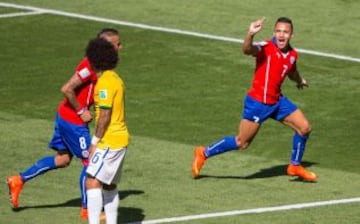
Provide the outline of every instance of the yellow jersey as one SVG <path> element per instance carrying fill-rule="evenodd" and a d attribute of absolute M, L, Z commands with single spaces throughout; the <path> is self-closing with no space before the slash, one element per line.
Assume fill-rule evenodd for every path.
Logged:
<path fill-rule="evenodd" d="M 117 149 L 127 147 L 129 143 L 129 138 L 130 138 L 127 126 L 125 120 L 125 102 L 124 104 L 125 96 L 125 88 L 124 83 L 117 73 L 112 70 L 107 70 L 102 73 L 97 82 L 95 87 L 94 94 L 95 120 L 98 121 L 100 113 L 100 109 L 110 109 L 112 110 L 110 122 L 106 130 L 104 135 L 101 139 L 97 144 L 97 148 L 104 149 L 110 148 L 111 149 Z"/>

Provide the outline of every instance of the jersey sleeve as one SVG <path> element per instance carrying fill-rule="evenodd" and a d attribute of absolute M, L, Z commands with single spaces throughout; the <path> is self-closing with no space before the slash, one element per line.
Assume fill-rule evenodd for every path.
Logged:
<path fill-rule="evenodd" d="M 293 65 L 289 71 L 289 73 L 294 72 L 298 71 L 297 70 L 296 60 Z"/>
<path fill-rule="evenodd" d="M 290 59 L 291 70 L 290 68 L 289 72 L 296 72 L 297 70 L 297 60 L 298 56 L 297 52 L 293 49 L 291 51 L 291 55 L 289 61 Z"/>
<path fill-rule="evenodd" d="M 89 80 L 94 79 L 96 80 L 96 74 L 92 69 L 88 60 L 86 59 L 88 58 L 84 58 L 77 67 L 75 72 L 77 75 L 82 81 L 83 82 L 85 82 Z"/>
<path fill-rule="evenodd" d="M 104 109 L 111 109 L 113 105 L 113 100 L 117 92 L 113 85 L 112 86 L 111 80 L 107 79 L 100 79 L 97 84 L 98 85 L 99 97 L 99 103 L 98 101 L 99 108 Z"/>
<path fill-rule="evenodd" d="M 258 42 L 253 46 L 256 46 L 258 48 L 258 52 L 256 56 L 257 60 L 260 60 L 265 57 L 266 51 L 266 49 L 265 49 L 268 44 L 266 41 L 260 41 L 262 42 Z"/>

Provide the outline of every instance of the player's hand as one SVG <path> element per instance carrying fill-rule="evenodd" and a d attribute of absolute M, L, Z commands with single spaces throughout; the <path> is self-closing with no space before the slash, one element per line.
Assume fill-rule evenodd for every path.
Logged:
<path fill-rule="evenodd" d="M 302 78 L 300 83 L 297 84 L 297 88 L 299 89 L 303 89 L 305 87 L 309 87 L 308 83 L 307 82 L 304 78 Z"/>
<path fill-rule="evenodd" d="M 89 160 L 90 160 L 96 149 L 96 145 L 92 145 L 88 148 L 89 154 Z"/>
<path fill-rule="evenodd" d="M 86 109 L 80 116 L 81 120 L 86 123 L 91 122 L 92 120 L 92 116 L 90 111 Z"/>
<path fill-rule="evenodd" d="M 253 35 L 257 33 L 262 29 L 265 19 L 265 17 L 262 18 L 257 20 L 251 23 L 249 29 L 248 33 L 251 35 Z"/>

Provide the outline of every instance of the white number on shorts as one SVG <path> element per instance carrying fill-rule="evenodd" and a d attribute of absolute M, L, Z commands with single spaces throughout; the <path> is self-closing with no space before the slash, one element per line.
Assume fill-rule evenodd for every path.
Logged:
<path fill-rule="evenodd" d="M 92 157 L 91 159 L 92 163 L 97 163 L 99 160 L 101 156 L 101 153 L 100 152 L 96 152 Z"/>
<path fill-rule="evenodd" d="M 79 138 L 80 148 L 83 150 L 87 149 L 87 146 L 85 137 L 81 137 Z"/>

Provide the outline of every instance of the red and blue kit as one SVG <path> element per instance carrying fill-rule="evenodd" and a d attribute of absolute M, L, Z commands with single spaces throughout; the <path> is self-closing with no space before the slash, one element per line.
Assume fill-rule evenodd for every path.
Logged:
<path fill-rule="evenodd" d="M 292 48 L 289 49 L 288 52 L 284 53 L 270 40 L 257 45 L 260 51 L 256 57 L 256 66 L 255 73 L 252 86 L 248 93 L 249 96 L 258 101 L 265 104 L 275 104 L 279 100 L 281 93 L 281 86 L 288 72 L 295 71 L 296 69 L 297 52 Z"/>
<path fill-rule="evenodd" d="M 76 69 L 76 73 L 78 77 L 83 81 L 83 85 L 78 88 L 76 93 L 77 99 L 83 109 L 85 107 L 88 108 L 93 104 L 93 99 L 94 87 L 97 80 L 97 76 L 95 71 L 93 71 L 87 58 L 84 58 L 80 63 Z M 84 123 L 77 114 L 76 112 L 67 99 L 65 98 L 61 103 L 58 108 L 58 112 L 60 117 L 65 120 L 73 124 L 83 125 Z"/>
<path fill-rule="evenodd" d="M 72 155 L 75 155 L 76 157 L 85 159 L 89 156 L 87 150 L 90 145 L 91 139 L 89 131 L 88 124 L 84 123 L 79 116 L 76 111 L 71 105 L 69 101 L 65 98 L 58 107 L 58 111 L 56 116 L 55 127 L 52 139 L 49 144 L 49 148 L 51 148 L 59 151 L 66 150 L 70 151 Z M 95 71 L 93 71 L 87 58 L 84 58 L 77 67 L 75 73 L 84 83 L 76 89 L 76 97 L 82 108 L 86 107 L 87 108 L 93 104 L 94 87 L 97 81 L 97 76 Z"/>

